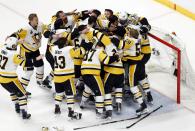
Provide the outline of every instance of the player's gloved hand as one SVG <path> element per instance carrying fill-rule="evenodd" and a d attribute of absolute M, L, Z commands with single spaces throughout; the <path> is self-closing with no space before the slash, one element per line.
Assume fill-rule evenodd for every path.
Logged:
<path fill-rule="evenodd" d="M 114 37 L 112 39 L 111 37 L 111 41 L 117 48 L 119 46 L 120 40 Z"/>
<path fill-rule="evenodd" d="M 91 49 L 93 45 L 94 44 L 90 42 L 86 43 L 83 39 L 80 46 L 84 48 L 86 51 Z"/>
<path fill-rule="evenodd" d="M 116 53 L 114 55 L 110 57 L 110 59 L 109 64 L 114 62 L 118 62 L 120 59 L 119 55 Z"/>
<path fill-rule="evenodd" d="M 145 34 L 149 32 L 149 27 L 146 25 L 142 25 L 140 28 L 140 33 L 141 35 Z"/>
<path fill-rule="evenodd" d="M 49 38 L 55 33 L 50 31 L 45 31 L 43 35 L 44 35 L 45 38 Z"/>
<path fill-rule="evenodd" d="M 71 34 L 71 40 L 72 40 L 79 36 L 80 34 L 79 35 L 79 31 L 76 27 Z"/>

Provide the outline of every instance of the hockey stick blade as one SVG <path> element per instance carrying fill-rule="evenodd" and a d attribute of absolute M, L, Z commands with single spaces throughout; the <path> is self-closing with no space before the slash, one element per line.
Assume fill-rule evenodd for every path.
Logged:
<path fill-rule="evenodd" d="M 160 105 L 160 106 L 150 112 L 143 117 L 142 117 L 132 124 L 126 127 L 126 129 L 130 128 L 138 123 L 149 116 L 153 113 L 157 111 L 164 106 L 162 105 Z"/>
<path fill-rule="evenodd" d="M 131 120 L 136 119 L 141 117 L 139 116 L 135 116 L 130 118 L 125 119 L 117 120 L 105 122 L 92 125 L 82 127 L 74 128 L 72 129 L 74 130 L 78 130 L 87 128 L 100 126 L 104 125 L 111 124 L 119 122 L 128 121 L 126 120 Z"/>

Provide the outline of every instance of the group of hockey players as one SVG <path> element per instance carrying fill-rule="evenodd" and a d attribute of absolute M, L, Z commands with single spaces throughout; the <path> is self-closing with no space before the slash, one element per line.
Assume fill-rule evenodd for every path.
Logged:
<path fill-rule="evenodd" d="M 36 78 L 38 86 L 51 89 L 54 81 L 55 95 L 55 105 L 54 114 L 61 114 L 61 102 L 66 99 L 68 111 L 68 118 L 73 119 L 80 119 L 82 114 L 74 111 L 75 95 L 81 95 L 80 108 L 84 109 L 89 101 L 94 101 L 95 105 L 96 117 L 103 119 L 112 119 L 113 107 L 119 114 L 122 108 L 123 95 L 127 93 L 133 96 L 134 101 L 139 104 L 139 108 L 135 109 L 137 115 L 147 112 L 147 103 L 151 103 L 153 99 L 150 91 L 150 87 L 145 69 L 145 65 L 150 58 L 151 50 L 149 40 L 147 35 L 151 28 L 150 25 L 145 17 L 140 17 L 135 14 L 130 14 L 126 12 L 114 12 L 110 9 L 105 9 L 103 13 L 96 9 L 91 10 L 86 10 L 79 12 L 76 10 L 69 12 L 58 11 L 53 17 L 50 24 L 44 24 L 39 22 L 37 14 L 31 13 L 28 18 L 29 22 L 27 26 L 13 33 L 7 37 L 5 42 L 0 48 L 0 83 L 10 94 L 11 98 L 15 105 L 15 111 L 21 114 L 23 119 L 28 119 L 32 116 L 27 112 L 27 100 L 31 93 L 26 91 L 35 67 L 36 69 Z M 38 49 L 41 47 L 42 35 L 48 40 L 45 56 L 51 67 L 51 72 L 44 78 L 44 65 L 43 56 Z M 24 72 L 20 80 L 16 72 L 17 66 L 21 66 Z"/>

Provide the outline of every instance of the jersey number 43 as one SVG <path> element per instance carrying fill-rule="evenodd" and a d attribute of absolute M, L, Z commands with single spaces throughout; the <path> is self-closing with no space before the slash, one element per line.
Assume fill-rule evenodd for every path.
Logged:
<path fill-rule="evenodd" d="M 64 69 L 66 65 L 65 61 L 65 57 L 63 56 L 55 56 L 54 58 L 55 64 L 55 68 L 57 68 Z"/>

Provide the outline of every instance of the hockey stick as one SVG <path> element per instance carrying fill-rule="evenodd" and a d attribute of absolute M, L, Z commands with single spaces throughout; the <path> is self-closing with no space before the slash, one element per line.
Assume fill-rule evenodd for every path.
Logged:
<path fill-rule="evenodd" d="M 139 122 L 151 115 L 153 113 L 157 111 L 164 106 L 161 105 L 160 106 L 150 112 L 143 117 L 138 120 L 132 124 L 126 127 L 127 129 L 130 128 L 135 125 Z"/>
<path fill-rule="evenodd" d="M 72 129 L 75 130 L 83 129 L 87 128 L 100 126 L 110 124 L 124 121 L 136 119 L 140 117 L 141 116 L 136 116 L 129 118 L 125 119 L 117 120 L 106 122 L 92 125 L 82 127 L 74 128 Z"/>

